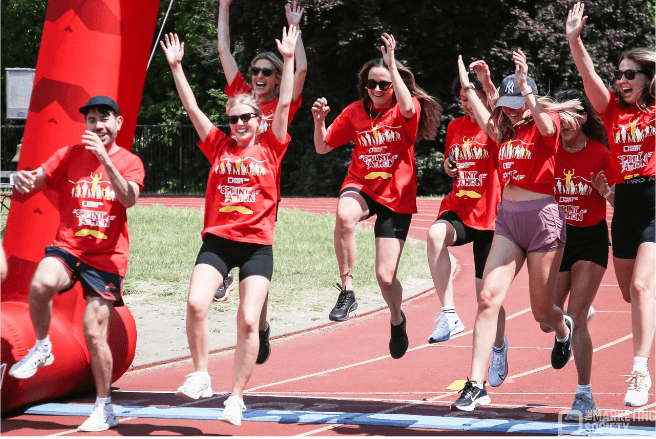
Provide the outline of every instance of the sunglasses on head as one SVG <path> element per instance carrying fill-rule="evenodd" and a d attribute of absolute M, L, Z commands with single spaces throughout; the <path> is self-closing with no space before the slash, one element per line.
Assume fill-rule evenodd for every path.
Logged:
<path fill-rule="evenodd" d="M 614 80 L 617 81 L 621 80 L 622 76 L 626 77 L 627 80 L 632 80 L 634 79 L 636 74 L 638 73 L 642 73 L 646 75 L 650 73 L 648 70 L 640 69 L 628 69 L 624 71 L 618 70 L 613 70 Z"/>
<path fill-rule="evenodd" d="M 254 113 L 243 113 L 245 114 L 237 115 L 230 115 L 228 116 L 228 120 L 230 124 L 235 124 L 237 123 L 240 118 L 242 120 L 241 121 L 245 123 L 249 121 L 252 117 L 258 117 L 258 114 Z"/>
<path fill-rule="evenodd" d="M 392 84 L 391 82 L 387 81 L 376 81 L 372 79 L 368 79 L 366 84 L 366 88 L 370 90 L 374 90 L 378 85 L 378 88 L 382 91 L 387 91 Z"/>
<path fill-rule="evenodd" d="M 575 90 L 561 90 L 555 94 L 555 98 L 560 101 L 568 100 L 573 99 L 580 96 L 580 95 L 579 91 Z"/>
<path fill-rule="evenodd" d="M 260 72 L 264 77 L 268 77 L 272 75 L 276 70 L 271 68 L 265 67 L 266 68 L 254 67 L 255 66 L 251 67 L 251 75 L 253 76 L 257 76 Z"/>

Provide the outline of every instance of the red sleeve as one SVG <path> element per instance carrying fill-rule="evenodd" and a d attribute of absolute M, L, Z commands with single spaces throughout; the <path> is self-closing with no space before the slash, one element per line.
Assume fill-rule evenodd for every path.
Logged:
<path fill-rule="evenodd" d="M 47 180 L 47 186 L 51 188 L 58 187 L 62 182 L 66 182 L 64 178 L 62 178 L 67 167 L 65 163 L 68 161 L 69 153 L 72 148 L 70 145 L 59 149 L 45 162 L 40 166 L 44 169 Z"/>
<path fill-rule="evenodd" d="M 139 187 L 140 191 L 142 191 L 144 186 L 143 182 L 145 177 L 145 172 L 143 164 L 140 158 L 134 154 L 130 153 L 129 154 L 125 168 L 121 174 L 126 181 L 130 182 L 135 182 Z"/>
<path fill-rule="evenodd" d="M 212 164 L 216 156 L 217 152 L 220 148 L 222 143 L 229 141 L 229 140 L 223 132 L 214 125 L 213 125 L 207 137 L 204 141 L 199 141 L 198 145 L 201 150 L 210 162 Z"/>
<path fill-rule="evenodd" d="M 356 135 L 355 129 L 351 121 L 353 105 L 364 105 L 360 100 L 354 104 L 349 105 L 333 122 L 329 128 L 328 128 L 325 140 L 328 145 L 332 148 L 337 148 L 354 140 Z"/>
<path fill-rule="evenodd" d="M 252 92 L 252 88 L 246 81 L 243 77 L 240 71 L 238 71 L 236 76 L 231 84 L 226 84 L 225 90 L 227 97 L 231 98 L 239 94 L 249 94 Z"/>
<path fill-rule="evenodd" d="M 619 104 L 618 100 L 615 94 L 608 89 L 606 89 L 607 96 L 608 100 L 608 104 L 604 113 L 598 113 L 601 119 L 605 126 L 608 126 L 611 121 L 610 118 L 615 114 L 614 110 Z"/>
<path fill-rule="evenodd" d="M 272 130 L 267 130 L 266 132 L 260 135 L 265 136 L 265 140 L 276 157 L 277 161 L 280 162 L 280 160 L 284 155 L 290 143 L 291 138 L 288 132 L 284 141 L 285 142 L 280 142 L 272 132 Z"/>
<path fill-rule="evenodd" d="M 413 145 L 416 141 L 418 129 L 419 122 L 421 114 L 421 105 L 419 101 L 416 97 L 412 97 L 412 101 L 414 105 L 415 109 L 415 114 L 409 119 L 404 118 L 406 117 L 401 117 L 404 123 L 406 133 L 409 139 L 413 139 L 412 140 Z"/>

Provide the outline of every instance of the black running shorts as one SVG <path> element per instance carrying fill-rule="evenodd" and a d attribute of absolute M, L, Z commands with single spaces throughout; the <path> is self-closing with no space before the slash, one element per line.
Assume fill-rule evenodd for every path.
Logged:
<path fill-rule="evenodd" d="M 257 275 L 265 277 L 270 281 L 273 273 L 273 254 L 271 245 L 265 245 L 250 243 L 237 242 L 213 235 L 208 233 L 204 237 L 202 245 L 197 257 L 195 264 L 207 264 L 213 267 L 225 278 L 228 273 L 235 267 L 239 267 L 239 275 L 240 281 L 250 276 Z"/>
<path fill-rule="evenodd" d="M 559 272 L 564 272 L 571 271 L 573 265 L 579 261 L 587 261 L 595 263 L 607 269 L 610 242 L 608 235 L 608 226 L 605 219 L 595 225 L 587 227 L 578 227 L 567 224 L 567 239 Z"/>
<path fill-rule="evenodd" d="M 635 259 L 639 245 L 645 242 L 656 242 L 655 235 L 655 183 L 654 178 L 646 177 L 639 177 L 616 185 L 615 191 L 614 212 L 611 227 L 611 231 L 613 251 L 613 256 L 622 259 Z"/>
<path fill-rule="evenodd" d="M 106 300 L 114 302 L 114 307 L 119 307 L 124 305 L 122 298 L 123 277 L 117 274 L 102 271 L 82 262 L 77 258 L 65 250 L 61 248 L 53 246 L 47 246 L 45 250 L 45 257 L 52 257 L 58 259 L 63 265 L 73 283 L 67 288 L 58 292 L 60 294 L 64 293 L 72 289 L 76 282 L 80 281 L 82 285 L 85 299 L 89 295 L 96 295 Z"/>
<path fill-rule="evenodd" d="M 339 194 L 341 195 L 347 192 L 353 192 L 358 194 L 363 198 L 367 205 L 369 212 L 368 218 L 374 215 L 377 216 L 374 227 L 374 234 L 376 238 L 395 238 L 405 241 L 407 237 L 412 217 L 412 214 L 403 214 L 395 212 L 383 205 L 374 201 L 366 193 L 354 188 L 346 188 Z"/>
<path fill-rule="evenodd" d="M 474 229 L 465 225 L 459 216 L 454 212 L 450 211 L 446 211 L 437 219 L 448 222 L 453 226 L 456 232 L 456 240 L 453 246 L 459 246 L 473 242 L 473 251 L 475 266 L 475 277 L 482 280 L 484 268 L 491 248 L 494 235 L 494 231 L 488 230 L 480 230 Z"/>

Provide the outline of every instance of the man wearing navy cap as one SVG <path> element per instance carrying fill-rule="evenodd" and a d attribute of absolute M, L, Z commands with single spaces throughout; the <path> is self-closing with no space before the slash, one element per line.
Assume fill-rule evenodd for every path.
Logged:
<path fill-rule="evenodd" d="M 52 314 L 52 300 L 55 294 L 68 292 L 77 281 L 81 282 L 87 304 L 84 313 L 83 326 L 98 397 L 91 416 L 79 427 L 79 431 L 101 431 L 118 426 L 111 404 L 110 386 L 113 372 L 113 361 L 108 342 L 108 326 L 113 306 L 123 306 L 122 295 L 123 278 L 127 270 L 129 243 L 126 209 L 136 204 L 143 186 L 144 168 L 141 160 L 135 155 L 116 144 L 115 140 L 123 122 L 118 104 L 108 96 L 93 96 L 79 111 L 84 115 L 86 127 L 79 144 L 61 148 L 36 170 L 21 170 L 14 175 L 15 187 L 21 193 L 28 194 L 45 185 L 59 194 L 60 224 L 54 242 L 48 247 L 32 278 L 29 294 L 30 314 L 36 337 L 36 344 L 23 359 L 13 365 L 9 373 L 15 379 L 30 379 L 40 367 L 53 365 L 55 357 L 48 333 Z M 66 355 L 64 350 L 56 355 Z"/>

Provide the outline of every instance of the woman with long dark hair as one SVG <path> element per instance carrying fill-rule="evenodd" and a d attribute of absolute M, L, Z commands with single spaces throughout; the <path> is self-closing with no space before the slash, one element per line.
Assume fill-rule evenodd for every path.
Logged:
<path fill-rule="evenodd" d="M 324 121 L 330 111 L 326 98 L 320 98 L 313 104 L 312 111 L 315 123 L 314 140 L 317 153 L 324 154 L 351 141 L 355 142 L 351 163 L 341 191 L 337 207 L 335 233 L 335 249 L 341 281 L 338 285 L 340 292 L 337 302 L 329 316 L 330 320 L 345 321 L 357 306 L 353 285 L 356 252 L 355 225 L 371 216 L 377 216 L 374 229 L 376 244 L 376 275 L 383 297 L 390 308 L 391 338 L 388 346 L 392 358 L 402 358 L 408 347 L 405 316 L 401 310 L 403 288 L 396 275 L 404 243 L 408 233 L 412 214 L 417 212 L 416 203 L 417 178 L 414 151 L 416 141 L 435 137 L 442 109 L 436 101 L 417 86 L 410 70 L 395 60 L 396 41 L 392 35 L 384 34 L 381 38 L 384 44 L 381 48 L 382 58 L 367 62 L 359 73 L 358 91 L 362 99 L 346 107 L 327 130 Z"/>
<path fill-rule="evenodd" d="M 647 403 L 652 382 L 649 372 L 648 359 L 653 346 L 656 329 L 656 280 L 654 274 L 654 266 L 656 262 L 655 215 L 655 115 L 655 71 L 656 53 L 653 48 L 640 48 L 627 51 L 620 57 L 618 68 L 614 73 L 614 91 L 609 90 L 594 68 L 594 64 L 581 39 L 581 34 L 588 17 L 583 17 L 584 3 L 576 3 L 569 12 L 566 23 L 566 33 L 572 55 L 582 79 L 587 96 L 606 127 L 615 175 L 608 190 L 614 193 L 615 206 L 611 229 L 614 269 L 624 300 L 631 303 L 634 356 L 633 367 L 624 401 L 626 406 L 641 406 Z"/>
<path fill-rule="evenodd" d="M 556 283 L 555 305 L 564 310 L 564 303 L 568 296 L 567 313 L 574 321 L 572 343 L 578 379 L 577 389 L 572 407 L 566 419 L 571 420 L 591 419 L 598 415 L 591 388 L 593 346 L 587 324 L 594 314 L 592 304 L 607 268 L 609 248 L 608 225 L 606 221 L 606 199 L 613 204 L 613 193 L 605 189 L 604 176 L 613 176 L 610 153 L 605 144 L 606 132 L 602 123 L 587 99 L 575 90 L 556 92 L 556 106 L 561 122 L 561 147 L 556 154 L 555 181 L 554 191 L 557 201 L 565 213 L 567 239 Z M 551 332 L 550 328 L 540 325 L 545 332 Z"/>

